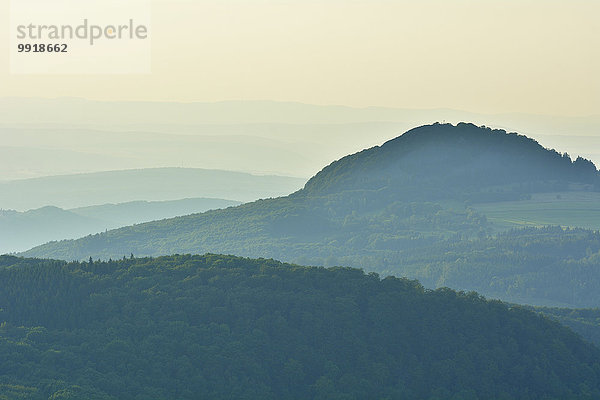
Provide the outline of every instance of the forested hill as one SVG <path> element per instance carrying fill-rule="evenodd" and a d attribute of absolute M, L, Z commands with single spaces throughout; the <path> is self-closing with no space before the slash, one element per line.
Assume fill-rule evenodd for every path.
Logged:
<path fill-rule="evenodd" d="M 521 195 L 534 192 L 562 190 L 572 183 L 587 184 L 600 189 L 600 175 L 592 162 L 579 157 L 574 161 L 566 154 L 560 154 L 554 150 L 546 149 L 534 140 L 518 134 L 462 123 L 455 126 L 448 124 L 435 124 L 415 128 L 384 144 L 343 158 L 326 167 L 306 184 L 305 191 L 311 194 L 326 194 L 352 190 L 372 190 L 392 192 L 396 199 L 409 200 L 433 200 L 450 198 L 476 201 L 490 199 L 517 198 Z"/>
<path fill-rule="evenodd" d="M 532 312 L 485 300 L 474 293 L 459 293 L 446 289 L 427 291 L 417 281 L 380 277 L 349 268 L 307 268 L 264 259 L 256 260 L 214 255 L 199 256 L 179 256 L 82 263 L 0 257 L 0 399 L 214 399 L 233 398 L 256 399 L 351 399 L 374 398 L 413 399 L 496 399 L 551 400 L 600 398 L 600 351 L 585 342 L 569 330 Z"/>

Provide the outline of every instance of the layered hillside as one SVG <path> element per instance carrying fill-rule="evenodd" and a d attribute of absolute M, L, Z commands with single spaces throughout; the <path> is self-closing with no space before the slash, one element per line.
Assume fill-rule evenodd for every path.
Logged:
<path fill-rule="evenodd" d="M 450 286 L 458 289 L 473 290 L 509 301 L 556 306 L 600 306 L 600 292 L 588 292 L 586 287 L 600 281 L 599 268 L 587 268 L 590 255 L 600 251 L 594 232 L 574 233 L 565 229 L 534 229 L 523 234 L 527 243 L 543 242 L 541 249 L 576 241 L 574 257 L 557 253 L 549 264 L 544 253 L 525 254 L 518 240 L 497 234 L 498 228 L 470 203 L 525 199 L 536 193 L 560 190 L 572 193 L 590 193 L 598 188 L 599 173 L 593 164 L 580 158 L 574 161 L 523 136 L 466 124 L 454 126 L 437 124 L 414 129 L 383 145 L 344 158 L 331 164 L 309 181 L 304 189 L 286 197 L 258 201 L 232 208 L 134 226 L 76 240 L 50 243 L 30 250 L 24 255 L 71 260 L 120 258 L 129 254 L 154 256 L 181 253 L 200 254 L 210 252 L 269 258 L 312 265 L 345 265 L 392 275 L 423 279 L 428 287 Z M 551 278 L 559 270 L 570 279 L 558 281 Z M 482 254 L 486 254 L 485 270 L 477 263 Z M 525 273 L 529 284 L 521 285 Z"/>
<path fill-rule="evenodd" d="M 0 398 L 17 399 L 165 399 L 212 399 L 235 398 L 258 399 L 338 399 L 371 398 L 417 399 L 588 399 L 600 397 L 600 351 L 560 325 L 528 311 L 485 300 L 474 293 L 459 293 L 446 289 L 429 291 L 413 280 L 380 277 L 349 268 L 308 268 L 266 260 L 253 260 L 226 256 L 208 255 L 167 257 L 79 263 L 0 257 Z"/>
<path fill-rule="evenodd" d="M 168 218 L 238 205 L 241 203 L 229 200 L 199 198 L 157 202 L 140 201 L 127 203 L 98 205 L 66 210 L 50 206 L 24 212 L 19 212 L 12 210 L 0 210 L 0 254 L 13 253 L 25 250 L 52 240 L 71 239 L 107 230 L 140 223 Z"/>
<path fill-rule="evenodd" d="M 282 176 L 256 175 L 230 171 L 188 168 L 151 168 L 122 170 L 43 177 L 0 182 L 0 208 L 24 211 L 51 205 L 65 209 L 79 208 L 104 204 L 114 204 L 141 201 L 169 201 L 190 198 L 211 198 L 226 199 L 243 202 L 264 198 L 286 195 L 299 189 L 305 183 L 304 179 Z"/>

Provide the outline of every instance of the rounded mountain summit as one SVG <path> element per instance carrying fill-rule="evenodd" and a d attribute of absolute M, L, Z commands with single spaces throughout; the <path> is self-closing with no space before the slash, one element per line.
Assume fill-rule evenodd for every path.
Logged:
<path fill-rule="evenodd" d="M 580 157 L 574 161 L 566 154 L 544 148 L 536 141 L 520 134 L 462 123 L 456 125 L 436 123 L 415 128 L 383 144 L 340 159 L 327 166 L 306 184 L 304 191 L 311 195 L 322 195 L 345 191 L 367 190 L 393 195 L 396 199 L 409 200 L 432 200 L 448 198 L 464 200 L 485 201 L 487 196 L 497 200 L 517 199 L 526 193 L 558 191 L 571 189 L 596 190 L 600 187 L 600 176 L 593 163 Z"/>

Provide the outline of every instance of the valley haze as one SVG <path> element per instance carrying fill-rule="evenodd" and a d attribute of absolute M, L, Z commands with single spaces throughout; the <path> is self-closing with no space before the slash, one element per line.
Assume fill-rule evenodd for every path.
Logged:
<path fill-rule="evenodd" d="M 204 168 L 309 178 L 330 162 L 351 153 L 380 144 L 413 127 L 436 122 L 458 123 L 462 121 L 516 131 L 536 139 L 545 146 L 581 156 L 600 164 L 600 140 L 596 134 L 600 129 L 600 115 L 581 117 L 567 117 L 514 113 L 484 114 L 447 109 L 403 109 L 379 107 L 363 108 L 270 101 L 179 102 L 120 102 L 98 101 L 75 98 L 0 98 L 0 181 L 35 177 L 116 170 L 164 167 Z"/>

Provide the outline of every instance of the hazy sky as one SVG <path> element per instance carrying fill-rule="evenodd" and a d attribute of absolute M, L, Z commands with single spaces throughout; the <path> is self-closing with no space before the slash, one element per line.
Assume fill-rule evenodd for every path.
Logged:
<path fill-rule="evenodd" d="M 488 113 L 517 112 L 556 115 L 588 115 L 600 113 L 600 1 L 584 0 L 459 0 L 360 0 L 352 1 L 330 0 L 182 0 L 154 1 L 152 13 L 152 75 L 10 75 L 8 65 L 8 0 L 0 0 L 0 96 L 60 97 L 69 96 L 103 100 L 206 101 L 262 99 L 356 106 L 382 106 L 408 108 L 449 108 Z"/>

